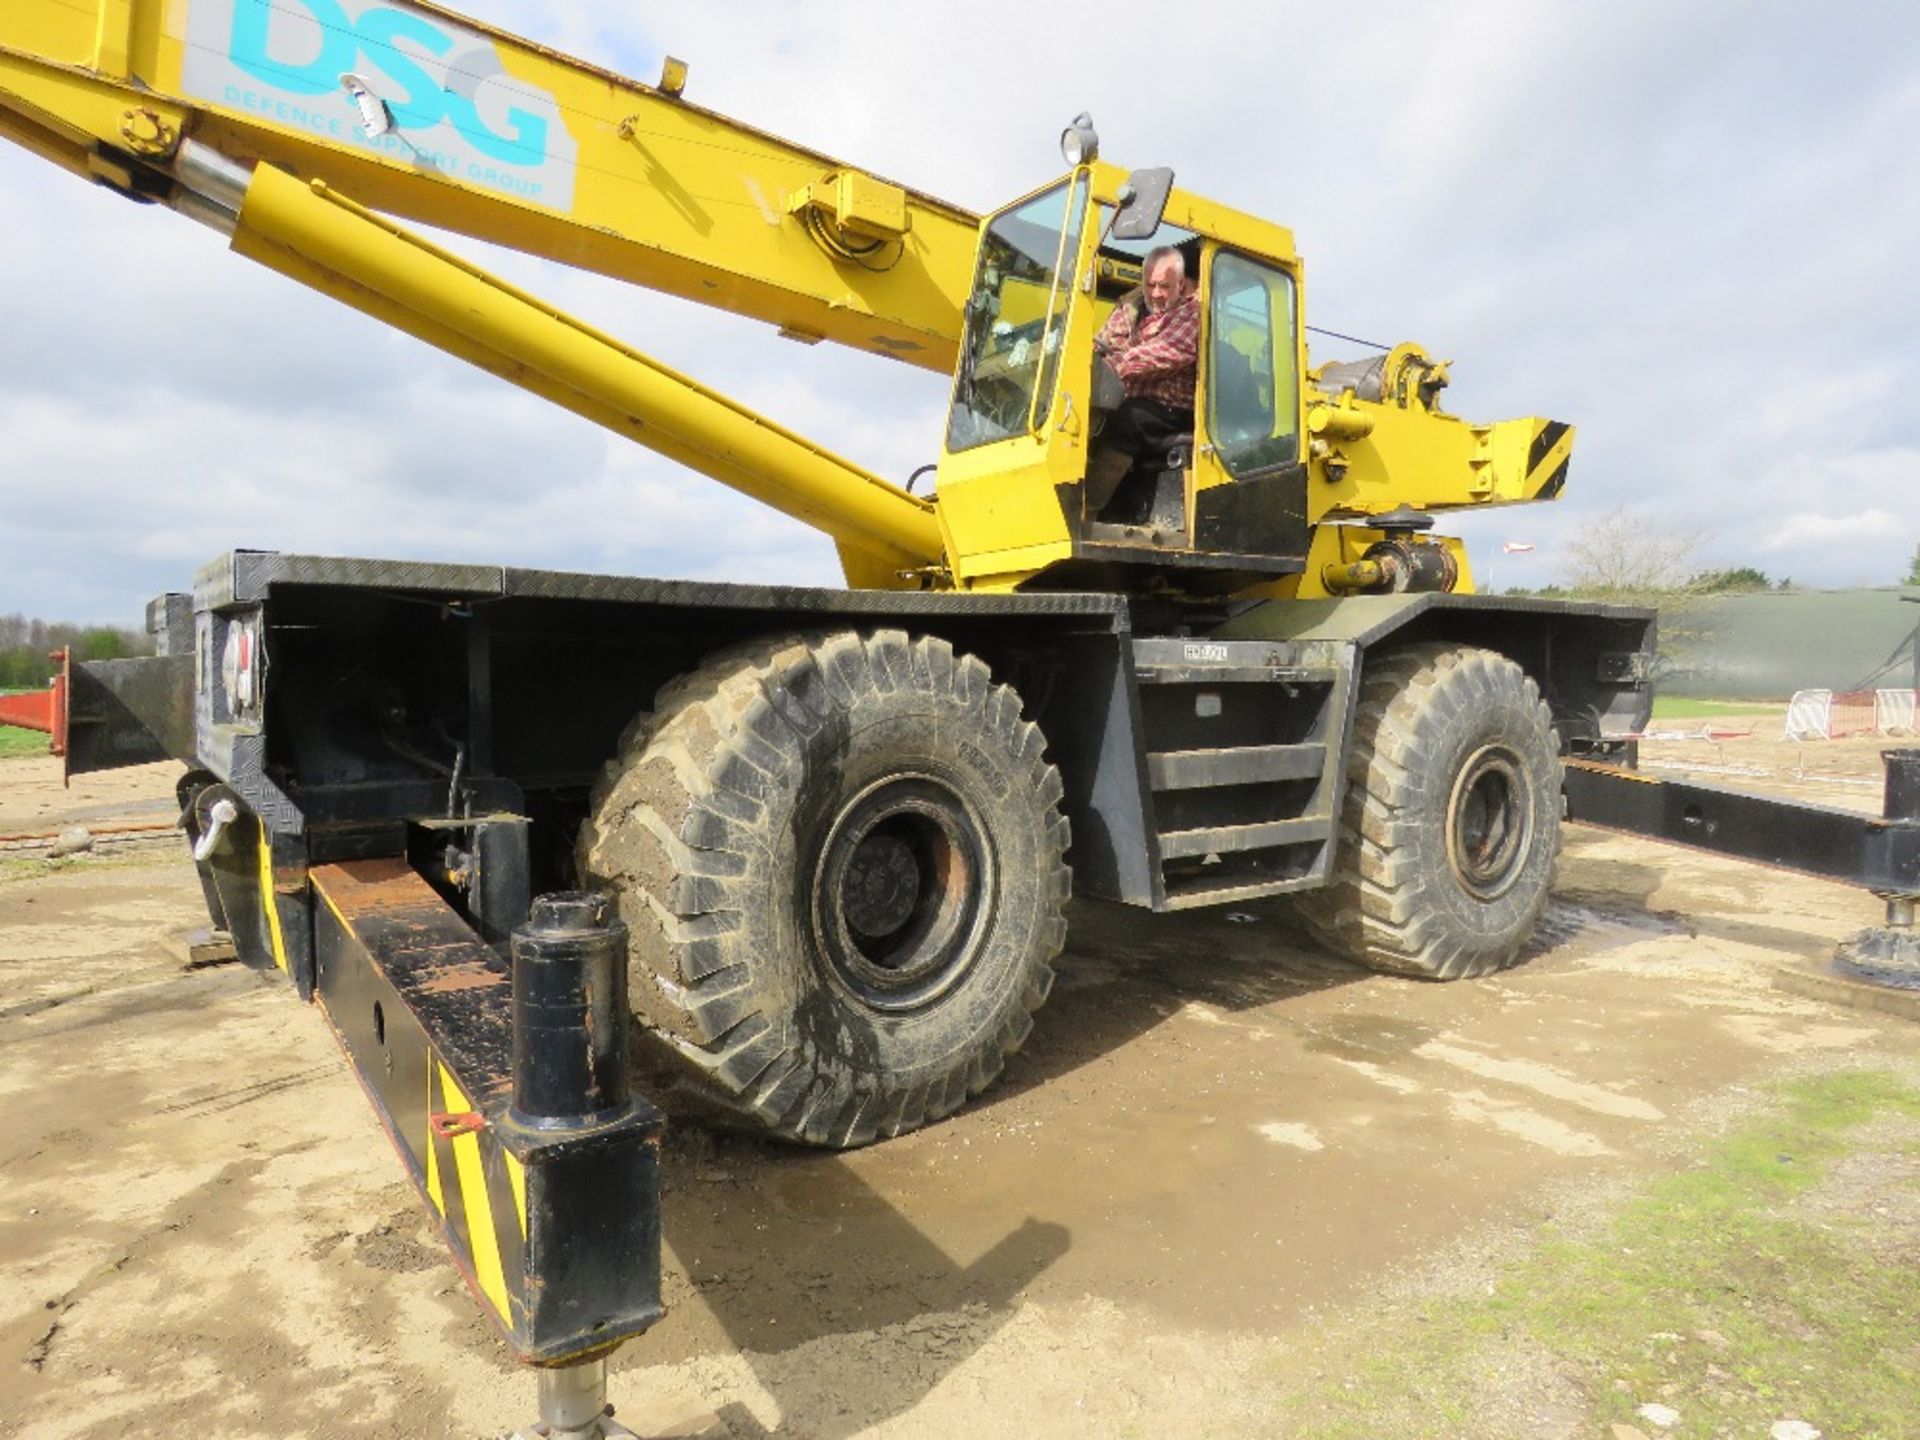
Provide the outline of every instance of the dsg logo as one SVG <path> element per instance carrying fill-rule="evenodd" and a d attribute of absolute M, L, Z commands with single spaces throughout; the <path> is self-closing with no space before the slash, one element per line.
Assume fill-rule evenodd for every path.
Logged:
<path fill-rule="evenodd" d="M 463 181 L 564 209 L 571 205 L 575 148 L 553 96 L 507 74 L 491 38 L 406 5 L 368 0 L 191 0 L 185 80 L 189 92 L 342 143 L 373 148 Z M 349 72 L 363 75 L 394 116 L 395 134 L 367 137 L 340 79 Z"/>
<path fill-rule="evenodd" d="M 497 160 L 536 165 L 544 161 L 548 127 L 544 119 L 512 104 L 506 109 L 507 135 L 494 132 L 481 121 L 474 99 L 479 80 L 500 73 L 490 46 L 482 47 L 447 65 L 448 88 L 444 89 L 395 43 L 404 40 L 430 55 L 445 58 L 455 49 L 455 38 L 417 14 L 386 7 L 369 8 L 354 21 L 339 0 L 236 0 L 230 54 L 235 65 L 260 81 L 297 94 L 322 95 L 336 90 L 342 74 L 356 70 L 362 57 L 398 87 L 396 92 L 380 91 L 402 130 L 429 130 L 445 121 L 483 153 Z M 310 60 L 297 55 L 277 56 L 271 46 L 271 15 L 291 2 L 311 14 L 321 44 Z M 475 74 L 475 61 L 489 65 L 491 74 Z"/>

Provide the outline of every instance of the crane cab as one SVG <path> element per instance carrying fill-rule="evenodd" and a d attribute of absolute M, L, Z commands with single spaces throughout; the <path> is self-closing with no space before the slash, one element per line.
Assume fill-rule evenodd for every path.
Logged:
<path fill-rule="evenodd" d="M 955 584 L 971 588 L 1150 588 L 1217 593 L 1296 574 L 1305 569 L 1309 540 L 1299 263 L 1289 231 L 1172 188 L 1169 171 L 1127 173 L 1095 160 L 984 220 L 939 468 L 939 515 Z M 1189 428 L 1175 424 L 1143 451 L 1121 456 L 1110 441 L 1128 388 L 1096 349 L 1096 339 L 1118 306 L 1140 304 L 1145 259 L 1163 248 L 1178 253 L 1197 299 L 1200 331 Z"/>

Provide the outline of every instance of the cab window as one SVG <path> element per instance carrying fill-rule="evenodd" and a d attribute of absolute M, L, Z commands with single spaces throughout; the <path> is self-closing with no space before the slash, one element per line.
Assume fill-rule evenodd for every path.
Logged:
<path fill-rule="evenodd" d="M 1226 251 L 1214 258 L 1209 289 L 1207 361 L 1207 433 L 1222 466 L 1235 478 L 1249 478 L 1299 461 L 1295 288 L 1291 277 L 1283 271 Z"/>
<path fill-rule="evenodd" d="M 996 216 L 987 227 L 966 318 L 947 437 L 947 450 L 954 452 L 1042 429 L 1052 400 L 1073 292 L 1072 270 L 1088 205 L 1089 179 L 1084 169 L 1074 178 Z"/>

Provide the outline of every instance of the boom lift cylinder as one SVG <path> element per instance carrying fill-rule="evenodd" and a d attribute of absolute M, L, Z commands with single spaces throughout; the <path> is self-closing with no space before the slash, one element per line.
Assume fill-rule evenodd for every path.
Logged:
<path fill-rule="evenodd" d="M 231 232 L 233 250 L 556 402 L 900 569 L 920 570 L 941 560 L 943 546 L 931 505 L 709 388 L 489 275 L 318 184 L 305 184 L 270 165 L 255 166 Z M 178 207 L 219 225 L 239 168 L 189 143 L 174 173 L 206 200 Z"/>

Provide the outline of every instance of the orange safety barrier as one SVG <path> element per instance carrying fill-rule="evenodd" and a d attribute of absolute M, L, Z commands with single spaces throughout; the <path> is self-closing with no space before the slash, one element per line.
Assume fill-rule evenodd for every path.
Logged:
<path fill-rule="evenodd" d="M 59 662 L 60 668 L 45 691 L 0 697 L 0 723 L 47 733 L 52 737 L 51 753 L 64 756 L 66 749 L 66 697 L 71 667 L 70 650 L 64 649 L 52 653 L 51 658 Z"/>

